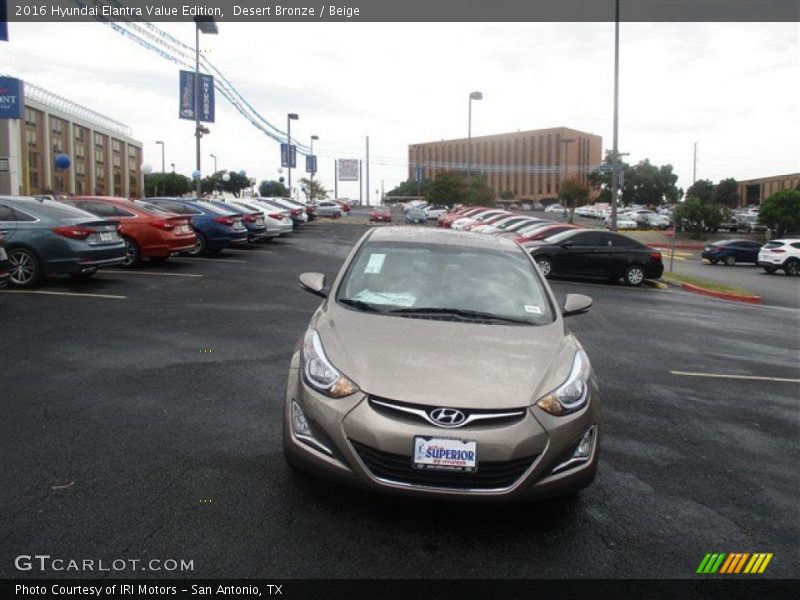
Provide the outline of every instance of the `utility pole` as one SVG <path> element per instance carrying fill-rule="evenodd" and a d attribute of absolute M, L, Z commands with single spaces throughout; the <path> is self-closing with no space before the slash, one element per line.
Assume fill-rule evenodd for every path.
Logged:
<path fill-rule="evenodd" d="M 338 199 L 338 159 L 334 159 L 334 197 Z"/>
<path fill-rule="evenodd" d="M 619 87 L 619 0 L 615 1 L 615 53 L 614 76 L 614 104 L 613 127 L 612 174 L 612 195 L 611 222 L 610 231 L 617 231 L 617 209 L 619 189 L 619 159 L 618 136 L 618 117 L 619 109 L 618 105 Z"/>
<path fill-rule="evenodd" d="M 696 181 L 696 177 L 697 157 L 697 147 L 698 143 L 696 142 L 694 143 L 693 162 L 693 179 L 692 177 L 693 185 Z"/>
<path fill-rule="evenodd" d="M 196 47 L 194 83 L 194 108 L 196 131 L 195 129 L 196 145 L 196 170 L 197 174 L 196 183 L 196 196 L 199 201 L 201 197 L 201 138 L 202 136 L 199 111 L 200 107 L 199 90 L 199 42 L 200 30 L 199 23 L 196 22 Z"/>
<path fill-rule="evenodd" d="M 367 201 L 368 205 L 370 205 L 369 194 L 369 153 L 369 136 L 366 136 L 366 179 Z"/>
<path fill-rule="evenodd" d="M 291 177 L 292 169 L 292 159 L 293 157 L 291 139 L 291 121 L 300 119 L 297 113 L 287 113 L 287 172 L 288 190 L 290 194 L 290 197 L 293 197 L 292 192 L 292 181 Z"/>
<path fill-rule="evenodd" d="M 156 141 L 156 145 L 161 145 L 162 163 L 162 173 L 165 173 L 165 142 L 163 141 Z"/>
<path fill-rule="evenodd" d="M 469 98 L 468 121 L 468 152 L 467 166 L 468 182 L 471 182 L 472 154 L 471 137 L 471 119 L 472 111 L 471 109 L 473 100 L 482 100 L 484 95 L 479 91 L 470 92 Z"/>
<path fill-rule="evenodd" d="M 362 182 L 362 162 L 363 161 L 359 160 L 359 205 L 363 205 L 363 189 Z M 367 193 L 368 195 L 368 191 L 367 189 Z"/>

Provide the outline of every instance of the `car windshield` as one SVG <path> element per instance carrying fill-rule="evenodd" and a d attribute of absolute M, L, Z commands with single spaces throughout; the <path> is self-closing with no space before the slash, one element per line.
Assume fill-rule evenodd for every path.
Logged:
<path fill-rule="evenodd" d="M 528 325 L 539 325 L 552 322 L 554 317 L 544 289 L 528 257 L 519 250 L 501 251 L 455 245 L 393 242 L 367 242 L 360 249 L 350 265 L 338 290 L 337 301 L 356 310 L 431 318 L 444 317 L 495 323 L 516 323 Z"/>
<path fill-rule="evenodd" d="M 198 205 L 202 207 L 206 211 L 210 213 L 214 213 L 220 215 L 228 216 L 233 214 L 237 214 L 241 213 L 241 209 L 237 209 L 232 207 L 229 209 L 213 204 L 209 202 L 198 202 Z"/>
<path fill-rule="evenodd" d="M 29 208 L 30 212 L 35 212 L 56 220 L 66 219 L 87 218 L 95 219 L 98 217 L 90 212 L 56 201 L 46 200 L 36 202 L 20 203 L 19 208 L 24 211 Z"/>
<path fill-rule="evenodd" d="M 568 229 L 568 230 L 556 233 L 544 239 L 548 244 L 558 244 L 572 237 L 575 233 L 575 229 Z"/>

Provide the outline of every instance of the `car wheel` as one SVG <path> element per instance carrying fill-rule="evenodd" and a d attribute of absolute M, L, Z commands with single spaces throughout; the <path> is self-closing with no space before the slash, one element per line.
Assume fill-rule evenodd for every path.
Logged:
<path fill-rule="evenodd" d="M 734 266 L 736 262 L 735 256 L 731 255 L 730 255 L 726 257 L 725 256 L 724 263 L 726 266 Z"/>
<path fill-rule="evenodd" d="M 207 244 L 206 240 L 203 235 L 196 231 L 196 241 L 195 245 L 191 250 L 187 251 L 187 256 L 199 256 L 203 254 L 206 250 Z"/>
<path fill-rule="evenodd" d="M 42 280 L 42 269 L 38 259 L 32 252 L 23 248 L 13 248 L 7 252 L 9 262 L 12 264 L 9 273 L 9 279 L 12 285 L 25 288 L 37 285 Z"/>
<path fill-rule="evenodd" d="M 630 286 L 636 287 L 641 285 L 645 278 L 645 274 L 641 265 L 631 265 L 626 270 L 623 276 L 625 283 Z"/>
<path fill-rule="evenodd" d="M 709 262 L 713 265 L 715 265 L 719 263 L 718 259 L 709 259 Z"/>
<path fill-rule="evenodd" d="M 786 275 L 791 276 L 796 276 L 800 275 L 800 260 L 792 258 L 785 262 L 783 268 Z"/>
<path fill-rule="evenodd" d="M 777 267 L 773 266 L 764 266 L 763 268 L 766 273 L 771 274 L 775 273 L 777 271 Z"/>
<path fill-rule="evenodd" d="M 127 236 L 123 236 L 123 240 L 125 244 L 125 259 L 121 266 L 124 267 L 130 267 L 137 266 L 141 260 L 141 255 L 139 247 L 134 240 Z"/>
<path fill-rule="evenodd" d="M 549 278 L 552 272 L 553 268 L 553 264 L 550 258 L 543 257 L 541 258 L 536 258 L 537 265 L 539 269 L 544 277 Z"/>

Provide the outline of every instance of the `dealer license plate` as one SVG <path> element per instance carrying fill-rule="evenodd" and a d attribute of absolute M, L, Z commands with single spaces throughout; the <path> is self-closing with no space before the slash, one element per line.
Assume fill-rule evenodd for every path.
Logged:
<path fill-rule="evenodd" d="M 452 438 L 437 438 L 417 436 L 414 438 L 413 461 L 413 467 L 420 469 L 426 469 L 471 472 L 477 471 L 477 441 L 468 441 Z"/>

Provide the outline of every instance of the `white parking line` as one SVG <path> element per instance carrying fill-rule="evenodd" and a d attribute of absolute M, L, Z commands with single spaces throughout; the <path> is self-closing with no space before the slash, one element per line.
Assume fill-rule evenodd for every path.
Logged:
<path fill-rule="evenodd" d="M 195 260 L 216 262 L 220 262 L 237 263 L 245 264 L 249 261 L 233 259 L 216 258 L 195 257 L 175 257 L 170 260 Z"/>
<path fill-rule="evenodd" d="M 42 290 L 0 290 L 0 293 L 17 294 L 27 294 L 50 295 L 74 297 L 84 297 L 110 299 L 126 299 L 128 296 L 104 294 L 84 293 L 63 292 Z"/>
<path fill-rule="evenodd" d="M 677 371 L 669 370 L 672 375 L 697 377 L 720 378 L 743 380 L 767 381 L 796 383 L 800 383 L 800 379 L 792 378 L 786 378 L 763 376 L 740 375 L 732 374 L 723 374 L 707 373 L 691 372 Z"/>
<path fill-rule="evenodd" d="M 145 275 L 180 277 L 202 277 L 205 275 L 199 274 L 171 273 L 147 271 L 119 270 L 113 270 L 105 269 L 101 271 L 104 275 L 105 273 L 118 274 Z"/>

